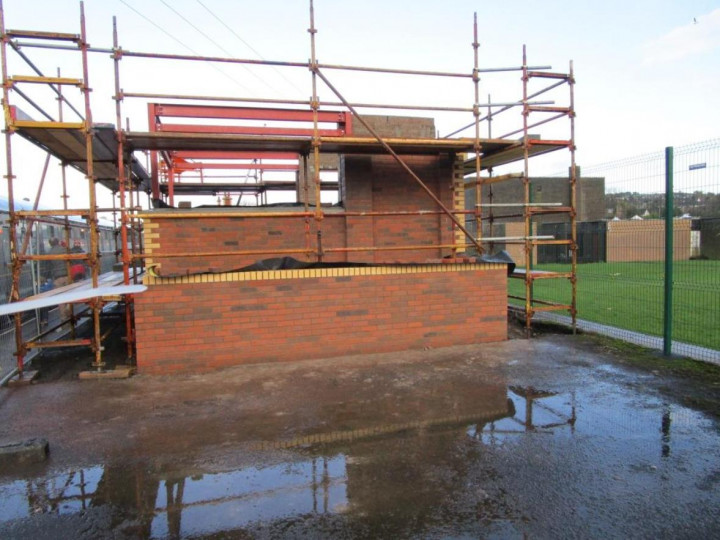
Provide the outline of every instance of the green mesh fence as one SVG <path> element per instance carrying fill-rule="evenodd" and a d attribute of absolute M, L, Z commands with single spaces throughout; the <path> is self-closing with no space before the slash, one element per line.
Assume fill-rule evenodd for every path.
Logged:
<path fill-rule="evenodd" d="M 664 321 L 665 237 L 665 152 L 657 152 L 580 169 L 582 178 L 604 178 L 604 200 L 584 200 L 582 204 L 603 204 L 603 220 L 578 223 L 579 261 L 577 295 L 578 316 L 580 320 L 612 328 L 612 335 L 650 347 L 661 348 Z M 705 360 L 720 361 L 720 138 L 674 149 L 673 290 L 672 314 L 673 318 L 673 352 Z M 534 283 L 534 298 L 566 304 L 570 299 L 570 286 L 557 280 L 541 280 Z M 566 250 L 539 251 L 534 254 L 534 269 L 563 271 L 569 268 Z M 569 237 L 568 224 L 537 224 L 534 229 L 541 234 L 552 234 L 557 238 Z M 510 279 L 509 294 L 523 295 L 523 282 Z"/>

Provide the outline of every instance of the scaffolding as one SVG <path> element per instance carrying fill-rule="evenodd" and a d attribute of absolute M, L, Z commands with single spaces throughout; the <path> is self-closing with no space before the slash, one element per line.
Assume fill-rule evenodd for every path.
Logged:
<path fill-rule="evenodd" d="M 493 169 L 503 163 L 491 156 L 484 159 L 482 168 L 488 170 L 488 176 L 475 175 L 466 186 L 475 188 L 475 221 L 478 231 L 482 230 L 481 223 L 489 224 L 489 236 L 482 238 L 492 248 L 497 243 L 522 245 L 524 257 L 524 267 L 517 268 L 509 277 L 524 281 L 524 296 L 509 294 L 509 299 L 521 301 L 527 337 L 531 334 L 533 316 L 537 313 L 551 311 L 568 311 L 571 317 L 573 333 L 576 331 L 576 268 L 577 262 L 576 209 L 577 169 L 575 159 L 575 141 L 574 76 L 572 62 L 566 74 L 528 67 L 526 46 L 523 46 L 522 77 L 522 127 L 502 135 L 502 139 L 521 134 L 520 145 L 515 150 L 515 158 L 523 163 L 523 171 L 493 176 Z M 541 202 L 533 200 L 531 165 L 531 157 L 567 149 L 569 158 L 567 185 L 567 202 Z M 566 271 L 553 271 L 534 269 L 534 254 L 538 246 L 566 246 L 570 254 L 570 268 Z M 569 285 L 569 303 L 552 302 L 538 298 L 534 285 L 535 280 L 565 280 Z M 556 238 L 551 235 L 537 235 L 537 218 L 551 214 L 566 215 L 569 223 L 569 238 Z M 522 201 L 494 202 L 493 185 L 507 181 L 522 182 Z M 567 137 L 563 139 L 542 139 L 537 135 L 531 134 L 530 130 L 563 119 L 568 119 Z M 494 236 L 494 224 L 499 219 L 514 219 L 523 218 L 523 236 Z M 568 90 L 567 102 L 563 104 L 538 104 L 530 101 L 562 87 Z M 489 112 L 482 120 L 488 122 L 488 134 L 492 131 L 493 117 L 509 109 L 504 106 L 493 112 L 492 103 L 489 99 Z M 551 80 L 550 84 L 532 92 L 530 86 L 532 80 Z M 468 160 L 465 164 L 466 172 L 470 172 L 475 165 L 474 160 Z M 487 188 L 487 202 L 483 202 L 483 188 Z M 531 114 L 542 118 L 534 122 L 530 122 Z M 494 212 L 499 208 L 505 209 L 499 216 Z"/>
<path fill-rule="evenodd" d="M 144 261 L 156 258 L 144 251 L 140 238 L 143 218 L 180 219 L 206 217 L 277 218 L 297 219 L 305 225 L 305 243 L 295 249 L 265 251 L 248 249 L 217 252 L 186 252 L 162 257 L 189 257 L 276 254 L 298 254 L 321 262 L 328 253 L 416 250 L 444 250 L 456 256 L 471 252 L 482 254 L 499 241 L 524 244 L 527 268 L 512 275 L 526 280 L 525 311 L 528 330 L 535 311 L 568 308 L 575 319 L 575 267 L 576 259 L 573 76 L 548 72 L 549 66 L 528 66 L 524 52 L 522 66 L 480 69 L 477 15 L 473 23 L 473 69 L 469 72 L 450 72 L 326 64 L 317 61 L 314 5 L 309 0 L 310 61 L 293 62 L 141 52 L 124 49 L 119 44 L 117 24 L 113 17 L 113 48 L 89 47 L 86 38 L 84 6 L 80 2 L 80 34 L 6 30 L 4 12 L 0 3 L 0 30 L 2 34 L 3 107 L 5 111 L 10 240 L 14 282 L 10 302 L 21 301 L 17 282 L 22 264 L 29 260 L 77 260 L 77 254 L 25 256 L 17 244 L 17 219 L 38 217 L 43 212 L 55 216 L 84 216 L 89 227 L 91 243 L 86 258 L 91 269 L 90 287 L 97 288 L 100 281 L 97 242 L 98 213 L 106 211 L 119 218 L 117 257 L 122 266 L 119 284 L 136 283 Z M 308 101 L 124 91 L 120 81 L 120 62 L 131 58 L 169 62 L 200 62 L 310 70 L 313 93 Z M 390 155 L 432 202 L 436 210 L 352 212 L 325 212 L 320 193 L 329 186 L 320 179 L 322 154 L 348 155 L 357 154 Z M 12 138 L 17 133 L 68 165 L 83 172 L 88 182 L 89 208 L 18 212 L 13 205 Z M 472 107 L 349 102 L 326 74 L 333 70 L 472 81 L 474 97 Z M 432 214 L 449 218 L 454 232 L 453 242 L 405 246 L 322 246 L 322 224 L 326 218 L 394 216 L 398 219 Z M 291 185 L 262 181 L 262 171 L 275 169 L 296 172 L 295 189 L 304 193 L 302 211 L 258 212 L 181 212 L 159 208 L 149 212 L 139 210 L 139 191 L 147 191 L 158 206 L 174 206 L 175 194 L 250 193 L 259 198 L 270 189 L 284 189 Z M 493 204 L 482 204 L 482 188 L 518 175 L 491 175 L 494 168 L 523 161 L 525 196 L 522 205 L 526 231 L 522 237 L 483 237 L 482 221 L 493 222 Z M 359 111 L 368 109 L 448 112 L 473 115 L 473 122 L 443 138 L 383 137 Z M 532 157 L 561 149 L 571 150 L 570 206 L 552 207 L 531 202 L 529 164 Z M 91 111 L 88 54 L 110 55 L 114 64 L 115 126 L 93 123 Z M 449 208 L 406 162 L 405 155 L 442 155 L 453 156 L 457 164 L 453 176 L 454 204 Z M 95 353 L 94 368 L 103 369 L 102 342 L 108 333 L 101 333 L 100 322 L 104 298 L 90 300 L 94 337 L 46 342 L 23 340 L 19 315 L 15 316 L 18 371 L 21 375 L 28 347 L 90 346 Z M 82 79 L 41 75 L 21 49 L 78 50 L 82 61 Z M 480 104 L 480 74 L 519 72 L 523 80 L 522 100 Z M 572 250 L 572 271 L 560 274 L 532 270 L 533 246 L 561 242 Z M 533 280 L 565 277 L 572 285 L 572 303 L 565 306 L 551 306 L 533 297 Z M 547 239 L 533 235 L 533 217 L 550 212 L 566 212 L 570 217 L 572 234 L 569 240 Z M 57 122 L 18 88 L 23 84 L 45 84 L 60 97 L 61 117 Z M 490 123 L 503 111 L 520 109 L 523 116 L 522 139 L 491 137 Z M 143 99 L 148 105 L 148 131 L 138 131 L 122 125 L 122 109 L 125 99 Z M 571 136 L 566 140 L 545 140 L 527 131 L 562 116 L 571 119 Z M 219 168 L 258 173 L 253 182 L 205 183 L 203 172 Z M 300 122 L 311 127 L 265 128 L 198 123 L 198 119 Z M 8 47 L 15 51 L 37 72 L 35 76 L 9 76 L 7 72 Z M 561 108 L 535 98 L 561 84 L 569 84 L 571 105 Z M 96 185 L 100 183 L 119 197 L 119 208 L 103 209 L 96 206 Z M 127 355 L 133 357 L 132 295 L 124 295 Z M 61 96 L 63 86 L 76 86 L 83 93 L 84 117 Z M 16 93 L 47 119 L 34 121 L 10 103 L 11 91 Z M 559 79 L 547 89 L 529 95 L 528 83 L 533 78 Z M 459 208 L 468 187 L 477 187 L 475 209 Z M 64 102 L 81 118 L 78 122 L 65 122 L 61 116 Z M 335 96 L 335 101 L 320 101 L 318 88 L 321 83 Z M 552 117 L 531 125 L 528 120 L 531 113 L 554 113 Z M 192 170 L 199 175 L 200 182 L 182 182 L 179 176 Z M 163 123 L 163 117 L 194 119 L 190 124 Z M 150 173 L 142 166 L 135 152 L 148 154 Z M 474 128 L 473 137 L 452 137 L 469 128 Z M 481 123 L 488 122 L 488 138 L 480 137 Z M 358 135 L 354 130 L 361 127 L 368 135 Z M 266 160 L 286 160 L 291 163 L 270 163 Z M 85 148 L 82 156 L 77 150 L 79 143 Z M 467 223 L 475 223 L 474 234 Z M 314 220 L 316 234 L 310 231 Z"/>
<path fill-rule="evenodd" d="M 569 311 L 572 322 L 572 331 L 576 332 L 576 267 L 577 263 L 576 206 L 577 172 L 575 160 L 575 140 L 574 79 L 573 66 L 571 60 L 568 73 L 561 73 L 528 69 L 526 48 L 523 46 L 523 69 L 522 73 L 523 89 L 523 153 L 524 171 L 523 175 L 524 211 L 523 215 L 525 232 L 524 246 L 526 266 L 524 271 L 517 276 L 525 281 L 525 311 L 526 331 L 530 335 L 532 318 L 536 312 L 556 311 Z M 530 159 L 531 148 L 538 146 L 542 148 L 567 149 L 569 156 L 569 205 L 565 206 L 561 203 L 551 203 L 543 204 L 533 201 L 531 188 Z M 533 247 L 544 245 L 566 246 L 570 251 L 571 269 L 566 272 L 551 272 L 533 269 Z M 570 223 L 570 238 L 549 238 L 538 235 L 533 236 L 536 216 L 552 214 L 566 214 Z M 557 279 L 570 281 L 570 304 L 551 302 L 537 298 L 534 293 L 534 282 L 541 279 Z M 530 134 L 529 130 L 560 119 L 568 119 L 568 138 L 560 140 L 540 140 Z M 533 105 L 529 104 L 528 99 L 536 97 L 565 85 L 569 93 L 567 105 Z M 553 81 L 551 84 L 529 95 L 529 84 L 532 79 Z M 530 118 L 533 113 L 543 115 L 541 120 L 530 124 Z"/>
<path fill-rule="evenodd" d="M 6 29 L 4 11 L 0 4 L 0 20 L 3 93 L 8 200 L 8 221 L 12 274 L 10 302 L 21 301 L 19 283 L 22 265 L 30 261 L 65 261 L 66 283 L 71 276 L 70 261 L 84 260 L 89 268 L 90 277 L 85 282 L 60 284 L 60 289 L 68 292 L 86 288 L 95 289 L 137 281 L 137 272 L 130 272 L 130 244 L 135 248 L 139 246 L 139 222 L 130 220 L 127 201 L 129 178 L 139 185 L 146 175 L 137 160 L 126 159 L 116 141 L 116 131 L 108 126 L 94 124 L 90 102 L 90 85 L 88 59 L 90 49 L 87 40 L 84 5 L 80 2 L 80 30 L 78 34 Z M 90 347 L 94 354 L 93 369 L 102 370 L 105 365 L 102 359 L 103 342 L 112 329 L 102 332 L 100 323 L 104 305 L 119 298 L 110 295 L 92 297 L 86 301 L 87 309 L 77 314 L 73 306 L 61 310 L 60 323 L 46 329 L 30 340 L 23 338 L 21 312 L 14 313 L 16 357 L 18 377 L 23 378 L 25 359 L 30 350 L 63 347 Z M 15 209 L 14 188 L 13 139 L 16 133 L 47 152 L 46 166 L 31 210 L 20 211 Z M 95 185 L 99 183 L 120 194 L 120 225 L 118 232 L 121 238 L 116 255 L 124 264 L 122 273 L 101 274 L 98 215 L 103 212 L 117 215 L 117 208 L 98 208 Z M 25 39 L 24 46 L 61 50 L 71 50 L 80 54 L 80 78 L 61 77 L 59 69 L 57 76 L 46 76 L 21 49 L 19 42 Z M 64 221 L 64 235 L 65 253 L 25 254 L 33 226 L 45 216 L 61 217 Z M 63 209 L 38 210 L 50 155 L 60 159 Z M 89 204 L 87 208 L 68 208 L 68 190 L 66 172 L 68 165 L 85 174 Z M 56 120 L 20 88 L 25 85 L 45 85 L 58 97 L 58 115 Z M 89 245 L 86 253 L 70 252 L 69 221 L 71 217 L 84 218 L 89 236 Z M 9 75 L 8 70 L 9 49 L 13 50 L 35 74 L 31 75 Z M 128 350 L 128 358 L 132 356 L 133 339 L 131 319 L 132 297 L 127 295 L 124 300 Z M 37 122 L 15 105 L 10 98 L 14 92 L 46 119 Z M 92 336 L 82 339 L 75 334 L 79 316 L 87 313 L 92 321 Z M 62 90 L 66 86 L 78 88 L 82 95 L 84 114 L 71 104 Z M 19 246 L 18 227 L 19 220 L 26 220 L 30 224 Z M 70 122 L 64 119 L 64 108 L 69 108 L 78 117 L 78 121 Z M 63 331 L 63 338 L 52 339 L 54 331 Z"/>

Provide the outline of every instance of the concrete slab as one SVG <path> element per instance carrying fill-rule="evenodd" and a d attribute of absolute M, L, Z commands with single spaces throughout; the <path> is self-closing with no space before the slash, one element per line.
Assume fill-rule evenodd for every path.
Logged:
<path fill-rule="evenodd" d="M 0 469 L 6 469 L 13 466 L 18 466 L 45 461 L 49 452 L 49 444 L 47 440 L 42 438 L 33 438 L 22 441 L 0 444 Z"/>
<path fill-rule="evenodd" d="M 720 403 L 720 376 L 684 380 L 653 367 L 641 369 L 622 364 L 634 351 L 613 351 L 583 336 L 542 336 L 529 340 L 281 364 L 248 365 L 205 374 L 135 377 L 118 384 L 79 384 L 74 377 L 53 382 L 43 378 L 29 391 L 0 390 L 3 417 L 0 438 L 19 442 L 39 434 L 54 442 L 49 465 L 16 467 L 0 478 L 0 523 L 0 538 L 85 537 L 89 529 L 94 537 L 405 538 L 409 537 L 592 538 L 716 537 L 720 522 L 716 509 L 720 504 L 720 408 L 702 405 Z"/>

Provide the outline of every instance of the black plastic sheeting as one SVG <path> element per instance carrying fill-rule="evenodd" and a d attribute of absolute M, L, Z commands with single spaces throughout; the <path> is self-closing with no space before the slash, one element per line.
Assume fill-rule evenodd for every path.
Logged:
<path fill-rule="evenodd" d="M 367 267 L 372 265 L 365 263 L 343 262 L 303 262 L 291 257 L 270 258 L 258 261 L 252 264 L 232 271 L 241 272 L 252 271 L 285 270 L 315 269 L 326 268 L 353 267 Z"/>
<path fill-rule="evenodd" d="M 329 268 L 352 267 L 360 267 L 381 266 L 376 264 L 347 262 L 303 262 L 291 257 L 282 257 L 280 258 L 271 258 L 258 261 L 252 264 L 232 271 L 238 272 L 253 271 L 282 270 L 314 269 Z M 485 263 L 496 263 L 508 265 L 508 274 L 513 273 L 516 264 L 505 250 L 492 255 L 484 255 L 477 257 L 473 257 L 476 262 Z M 433 264 L 431 263 L 392 263 L 390 264 L 382 264 L 382 266 L 415 266 L 421 264 Z"/>
<path fill-rule="evenodd" d="M 507 272 L 509 276 L 511 274 L 515 271 L 516 264 L 507 251 L 503 250 L 491 255 L 484 255 L 477 257 L 477 262 L 491 263 L 506 264 L 508 268 Z"/>
<path fill-rule="evenodd" d="M 244 267 L 214 272 L 206 272 L 163 274 L 156 272 L 159 277 L 169 278 L 193 275 L 209 275 L 218 273 L 259 271 L 282 270 L 317 269 L 328 268 L 368 267 L 377 266 L 413 266 L 426 265 L 435 263 L 390 263 L 376 264 L 353 262 L 303 262 L 291 257 L 280 257 L 264 259 Z M 495 254 L 471 257 L 476 263 L 494 263 L 507 265 L 508 276 L 514 271 L 516 264 L 506 251 L 502 250 Z"/>
<path fill-rule="evenodd" d="M 157 276 L 168 278 L 192 275 L 208 275 L 217 273 L 234 272 L 264 271 L 275 270 L 289 270 L 358 267 L 385 266 L 414 266 L 432 264 L 434 263 L 399 263 L 375 264 L 352 262 L 303 262 L 291 257 L 282 257 L 278 258 L 270 258 L 258 261 L 250 265 L 244 267 L 216 272 L 202 272 L 182 274 L 178 273 L 166 275 L 157 272 Z M 476 257 L 472 257 L 476 262 L 483 263 L 495 263 L 507 265 L 508 271 L 508 275 L 514 271 L 516 265 L 507 252 L 504 250 L 492 255 L 484 255 Z"/>

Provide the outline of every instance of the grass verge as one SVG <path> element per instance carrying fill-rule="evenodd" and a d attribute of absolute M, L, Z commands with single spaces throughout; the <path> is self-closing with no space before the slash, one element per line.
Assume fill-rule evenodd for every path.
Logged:
<path fill-rule="evenodd" d="M 627 263 L 595 263 L 578 265 L 577 305 L 579 318 L 654 336 L 661 336 L 663 331 L 664 269 L 662 262 L 631 262 Z M 673 339 L 713 349 L 720 350 L 720 261 L 676 261 L 674 267 L 673 316 L 674 320 Z M 570 303 L 571 291 L 568 280 L 538 280 L 534 286 L 534 295 L 537 299 L 561 303 Z M 509 294 L 524 296 L 524 284 L 522 280 L 510 279 L 508 287 Z M 537 270 L 567 271 L 570 265 L 536 265 Z"/>

